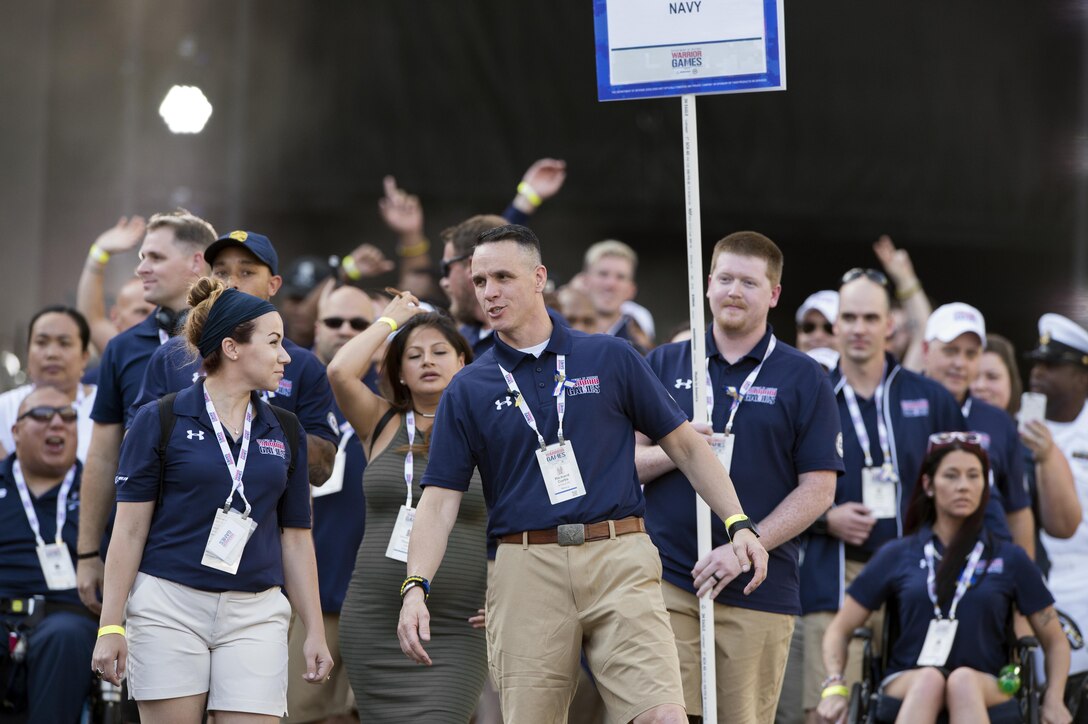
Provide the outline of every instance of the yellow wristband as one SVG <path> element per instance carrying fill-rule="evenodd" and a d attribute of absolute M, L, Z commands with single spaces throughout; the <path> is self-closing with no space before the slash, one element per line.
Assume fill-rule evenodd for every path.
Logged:
<path fill-rule="evenodd" d="M 517 192 L 526 197 L 526 198 L 532 206 L 537 207 L 542 206 L 543 200 L 539 194 L 535 191 L 531 185 L 523 181 L 517 185 Z"/>
<path fill-rule="evenodd" d="M 356 281 L 362 278 L 362 274 L 351 255 L 348 255 L 343 257 L 341 264 L 346 276 L 351 280 Z"/>
<path fill-rule="evenodd" d="M 835 685 L 824 688 L 821 694 L 821 700 L 832 696 L 841 696 L 845 698 L 849 698 L 850 692 L 848 688 L 844 685 L 840 684 L 839 685 Z"/>
<path fill-rule="evenodd" d="M 375 323 L 380 323 L 385 322 L 390 328 L 391 332 L 396 332 L 398 328 L 398 325 L 394 319 L 387 316 L 383 316 L 378 318 Z"/>
<path fill-rule="evenodd" d="M 745 520 L 748 520 L 748 516 L 742 513 L 731 516 L 725 520 L 725 527 L 727 531 L 734 523 Z"/>
<path fill-rule="evenodd" d="M 896 296 L 898 300 L 903 301 L 907 300 L 921 290 L 922 286 L 920 281 L 916 278 L 913 283 L 909 284 L 905 288 L 896 290 Z"/>
<path fill-rule="evenodd" d="M 850 690 L 841 684 L 837 684 L 839 685 L 827 687 L 819 696 L 820 699 L 826 699 L 829 697 L 841 697 L 844 699 L 850 699 Z"/>
<path fill-rule="evenodd" d="M 98 629 L 98 638 L 111 634 L 118 634 L 122 636 L 126 636 L 126 632 L 124 627 L 119 625 L 107 625 Z"/>
<path fill-rule="evenodd" d="M 110 260 L 110 254 L 102 249 L 95 243 L 89 248 L 88 256 L 96 262 L 100 264 L 105 265 Z"/>
<path fill-rule="evenodd" d="M 398 247 L 397 252 L 400 257 L 405 258 L 412 258 L 424 255 L 430 250 L 429 240 L 425 239 L 413 245 Z"/>

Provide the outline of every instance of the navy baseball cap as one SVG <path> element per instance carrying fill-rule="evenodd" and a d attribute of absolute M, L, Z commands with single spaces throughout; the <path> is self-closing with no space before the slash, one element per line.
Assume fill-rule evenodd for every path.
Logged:
<path fill-rule="evenodd" d="M 213 242 L 204 252 L 205 261 L 211 266 L 219 253 L 224 249 L 230 247 L 241 247 L 252 253 L 263 263 L 270 268 L 273 275 L 278 275 L 278 256 L 269 238 L 258 233 L 239 230 L 235 230 Z"/>

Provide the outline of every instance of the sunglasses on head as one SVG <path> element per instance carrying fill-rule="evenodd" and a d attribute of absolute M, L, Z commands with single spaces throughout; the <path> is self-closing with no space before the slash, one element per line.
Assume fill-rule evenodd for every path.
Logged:
<path fill-rule="evenodd" d="M 806 334 L 811 334 L 817 330 L 822 328 L 825 333 L 829 335 L 833 335 L 834 331 L 832 323 L 829 322 L 819 323 L 811 321 L 804 321 L 799 327 L 800 331 Z"/>
<path fill-rule="evenodd" d="M 17 417 L 17 422 L 25 418 L 30 417 L 38 422 L 49 423 L 55 415 L 60 415 L 62 422 L 69 423 L 76 421 L 78 414 L 76 410 L 70 405 L 62 407 L 46 406 L 36 406 L 29 409 Z"/>
<path fill-rule="evenodd" d="M 370 321 L 361 317 L 346 318 L 340 317 L 328 317 L 321 320 L 324 325 L 330 329 L 335 330 L 340 329 L 345 322 L 349 323 L 352 329 L 358 332 L 365 331 L 370 325 Z"/>
<path fill-rule="evenodd" d="M 887 276 L 883 273 L 875 269 L 858 267 L 850 270 L 845 273 L 841 280 L 841 284 L 846 284 L 863 276 L 871 281 L 884 287 L 888 287 L 889 283 Z"/>
<path fill-rule="evenodd" d="M 454 264 L 469 259 L 472 255 L 471 251 L 468 253 L 464 254 L 447 259 L 442 259 L 440 263 L 441 278 L 446 278 L 449 276 L 451 267 Z"/>
<path fill-rule="evenodd" d="M 981 449 L 983 445 L 983 438 L 979 433 L 971 432 L 941 432 L 930 435 L 928 439 L 928 452 L 938 447 L 950 445 L 956 442 L 977 447 Z"/>

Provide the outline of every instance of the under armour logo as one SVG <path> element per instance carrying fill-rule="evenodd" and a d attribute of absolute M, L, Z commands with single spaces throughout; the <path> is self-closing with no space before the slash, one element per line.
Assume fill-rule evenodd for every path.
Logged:
<path fill-rule="evenodd" d="M 500 412 L 504 405 L 507 406 L 512 406 L 513 402 L 511 396 L 507 396 L 502 400 L 495 400 L 496 409 Z"/>
<path fill-rule="evenodd" d="M 191 440 L 193 439 L 204 440 L 204 431 L 200 430 L 199 431 L 187 430 L 187 439 Z"/>
<path fill-rule="evenodd" d="M 692 379 L 687 379 L 685 380 L 678 378 L 674 386 L 677 389 L 682 388 L 691 390 L 693 383 Z"/>

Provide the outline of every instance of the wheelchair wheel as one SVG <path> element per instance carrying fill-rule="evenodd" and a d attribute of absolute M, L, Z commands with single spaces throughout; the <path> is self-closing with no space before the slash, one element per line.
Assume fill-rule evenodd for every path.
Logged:
<path fill-rule="evenodd" d="M 1038 692 L 1031 692 L 1026 698 L 1026 705 L 1025 720 L 1026 724 L 1039 724 L 1041 720 L 1040 715 L 1040 704 Z"/>
<path fill-rule="evenodd" d="M 863 709 L 863 704 L 862 700 L 863 696 L 862 687 L 862 683 L 855 683 L 851 688 L 847 718 L 846 720 L 848 724 L 857 724 L 862 721 Z"/>

